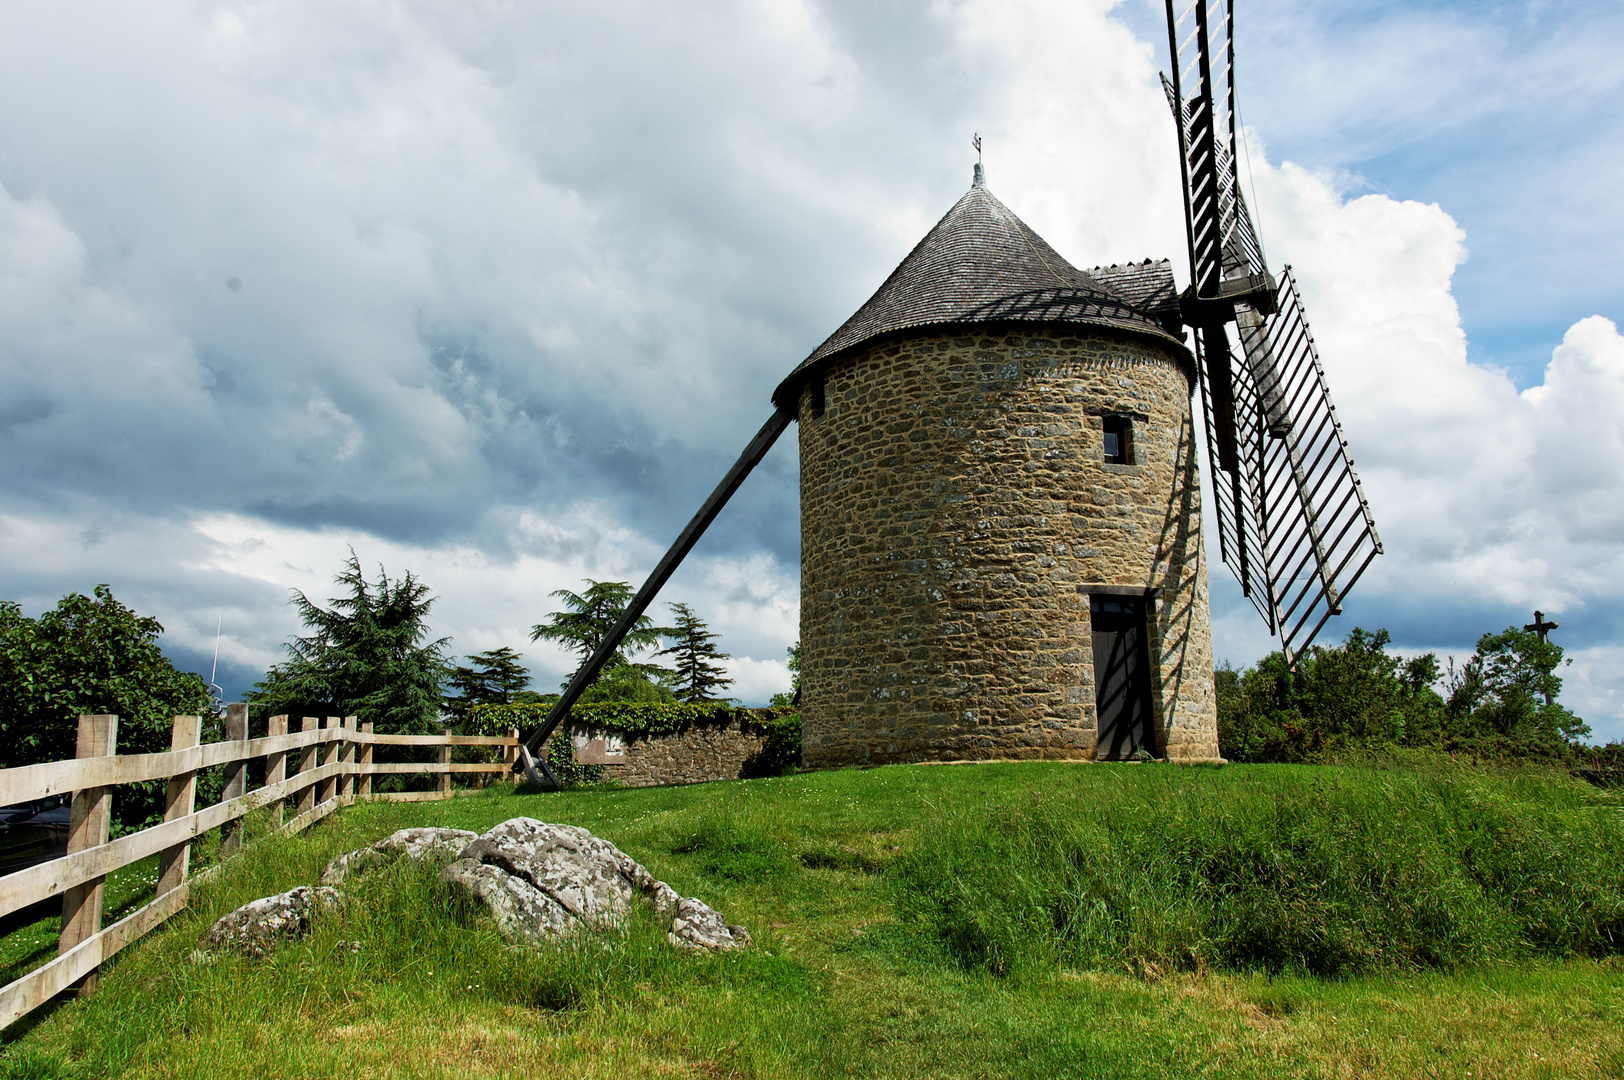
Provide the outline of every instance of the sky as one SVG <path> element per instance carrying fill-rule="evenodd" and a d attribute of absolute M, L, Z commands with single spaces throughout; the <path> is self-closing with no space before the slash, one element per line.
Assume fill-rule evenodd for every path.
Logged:
<path fill-rule="evenodd" d="M 979 132 L 991 190 L 1077 266 L 1168 256 L 1187 278 L 1173 126 L 1156 76 L 1167 56 L 1162 6 L 1152 0 L 544 2 L 394 0 L 88 3 L 5 5 L 0 64 L 0 594 L 33 615 L 99 583 L 164 625 L 163 646 L 181 667 L 209 674 L 236 700 L 299 630 L 291 590 L 323 602 L 351 549 L 370 574 L 412 572 L 438 596 L 431 621 L 458 657 L 502 645 L 520 650 L 544 691 L 568 676 L 573 656 L 528 635 L 584 578 L 640 581 L 769 413 L 772 387 L 854 311 L 968 185 Z M 1386 550 L 1321 636 L 1385 626 L 1400 650 L 1466 656 L 1479 635 L 1548 614 L 1572 660 L 1563 697 L 1604 741 L 1624 736 L 1624 208 L 1613 194 L 1623 173 L 1624 8 L 1608 3 L 1237 0 L 1237 78 L 1247 188 L 1270 263 L 1292 265 Z M 782 439 L 661 595 L 686 602 L 722 636 L 739 698 L 757 704 L 789 684 L 784 652 L 798 635 L 798 519 L 794 438 Z M 1214 653 L 1238 667 L 1269 651 L 1272 642 L 1213 551 Z"/>

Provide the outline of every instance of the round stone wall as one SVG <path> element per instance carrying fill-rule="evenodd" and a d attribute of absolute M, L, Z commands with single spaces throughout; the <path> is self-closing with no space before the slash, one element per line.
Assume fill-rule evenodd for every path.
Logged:
<path fill-rule="evenodd" d="M 801 693 L 804 761 L 813 766 L 961 759 L 1091 759 L 1097 750 L 1089 590 L 1146 596 L 1155 751 L 1175 761 L 1218 759 L 1206 576 L 1202 556 L 1197 462 L 1187 370 L 1173 349 L 1127 333 L 1049 328 L 978 334 L 932 332 L 876 345 L 840 360 L 800 390 L 799 413 L 802 525 Z M 1131 425 L 1132 464 L 1108 464 L 1102 444 L 1107 417 Z"/>

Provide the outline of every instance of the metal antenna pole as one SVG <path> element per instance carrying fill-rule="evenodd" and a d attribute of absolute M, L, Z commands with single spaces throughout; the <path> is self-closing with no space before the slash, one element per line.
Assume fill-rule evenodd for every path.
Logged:
<path fill-rule="evenodd" d="M 559 700 L 554 704 L 543 722 L 522 741 L 514 771 L 523 771 L 531 782 L 541 787 L 556 788 L 560 785 L 544 758 L 537 757 L 544 742 L 564 720 L 581 694 L 595 679 L 683 559 L 733 495 L 790 424 L 794 416 L 779 408 L 760 430 L 650 574 L 617 623 L 572 678 Z"/>
<path fill-rule="evenodd" d="M 224 706 L 223 697 L 224 699 L 223 689 L 216 682 L 221 631 L 223 627 L 223 611 L 217 615 L 217 634 L 209 682 L 209 686 L 215 698 L 214 706 L 216 715 L 222 714 Z"/>

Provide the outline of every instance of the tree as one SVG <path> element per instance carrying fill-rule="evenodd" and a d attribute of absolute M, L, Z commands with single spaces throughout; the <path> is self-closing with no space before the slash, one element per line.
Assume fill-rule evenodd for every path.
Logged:
<path fill-rule="evenodd" d="M 1475 653 L 1452 679 L 1448 707 L 1452 729 L 1457 736 L 1498 738 L 1541 747 L 1558 748 L 1590 734 L 1589 726 L 1558 702 L 1563 680 L 1554 673 L 1564 663 L 1562 647 L 1539 639 L 1537 633 L 1512 626 L 1497 634 L 1484 634 L 1477 643 Z"/>
<path fill-rule="evenodd" d="M 24 616 L 15 602 L 0 602 L 0 765 L 11 767 L 75 757 L 79 714 L 110 713 L 119 716 L 118 749 L 122 754 L 167 751 L 175 715 L 214 716 L 214 703 L 205 681 L 196 675 L 178 671 L 156 644 L 164 628 L 156 619 L 140 616 L 114 598 L 107 584 L 95 586 L 92 597 L 72 592 L 37 620 Z"/>
<path fill-rule="evenodd" d="M 531 640 L 548 640 L 562 643 L 580 653 L 583 664 L 609 635 L 635 594 L 628 582 L 598 581 L 588 578 L 586 591 L 581 595 L 562 588 L 549 595 L 564 602 L 567 610 L 551 614 L 547 621 L 532 627 Z M 604 673 L 622 666 L 630 666 L 642 671 L 651 682 L 663 682 L 669 671 L 656 665 L 632 664 L 631 656 L 659 645 L 666 628 L 656 627 L 647 616 L 640 616 L 605 666 Z"/>
<path fill-rule="evenodd" d="M 530 683 L 529 671 L 520 663 L 520 654 L 507 646 L 466 657 L 472 666 L 457 666 L 451 669 L 448 680 L 456 695 L 444 698 L 444 710 L 460 723 L 466 717 L 468 708 L 475 704 L 507 704 Z"/>
<path fill-rule="evenodd" d="M 730 687 L 734 681 L 727 677 L 725 668 L 713 662 L 732 658 L 715 647 L 717 636 L 685 603 L 673 603 L 668 605 L 676 615 L 676 625 L 665 631 L 665 635 L 674 644 L 656 655 L 675 657 L 675 675 L 672 688 L 679 698 L 690 703 L 700 703 L 721 700 L 712 692 Z"/>
<path fill-rule="evenodd" d="M 1431 653 L 1404 661 L 1386 650 L 1391 638 L 1386 629 L 1371 633 L 1355 627 L 1341 646 L 1316 646 L 1300 658 L 1295 673 L 1288 667 L 1281 652 L 1270 653 L 1251 668 L 1237 671 L 1225 666 L 1214 671 L 1220 748 L 1225 757 L 1237 761 L 1310 761 L 1320 759 L 1326 751 L 1352 747 L 1374 749 L 1385 745 L 1438 746 L 1444 718 L 1444 702 L 1432 687 L 1438 676 L 1437 657 Z"/>
<path fill-rule="evenodd" d="M 392 582 L 381 566 L 376 584 L 367 582 L 353 551 L 335 582 L 347 591 L 324 609 L 297 590 L 291 601 L 312 634 L 287 643 L 288 661 L 271 669 L 249 697 L 265 714 L 314 715 L 354 715 L 385 733 L 423 734 L 435 729 L 441 702 L 440 687 L 447 674 L 443 648 L 449 639 L 428 640 L 428 613 L 434 602 L 428 588 L 409 572 Z"/>
<path fill-rule="evenodd" d="M 578 700 L 581 705 L 607 701 L 659 703 L 678 700 L 669 686 L 650 677 L 647 670 L 664 671 L 651 665 L 622 664 L 605 670 L 582 694 Z"/>
<path fill-rule="evenodd" d="M 787 649 L 788 659 L 787 667 L 792 676 L 792 685 L 790 691 L 773 694 L 769 703 L 775 707 L 793 707 L 797 702 L 800 689 L 802 662 L 802 643 L 798 641 Z"/>

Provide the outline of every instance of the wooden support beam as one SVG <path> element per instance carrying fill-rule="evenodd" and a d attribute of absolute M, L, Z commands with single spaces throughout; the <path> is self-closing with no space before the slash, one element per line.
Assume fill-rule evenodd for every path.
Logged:
<path fill-rule="evenodd" d="M 549 786 L 556 787 L 557 783 L 541 752 L 544 742 L 564 720 L 580 695 L 591 684 L 669 578 L 753 469 L 764 457 L 795 417 L 780 407 L 766 422 L 665 554 L 628 605 L 621 617 L 574 676 L 543 722 L 527 736 L 524 743 L 540 773 L 531 776 L 532 782 L 553 781 Z M 529 759 L 520 754 L 521 763 Z"/>

